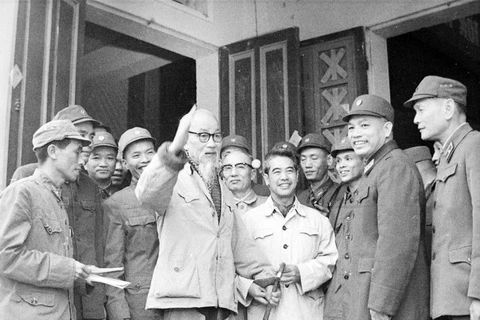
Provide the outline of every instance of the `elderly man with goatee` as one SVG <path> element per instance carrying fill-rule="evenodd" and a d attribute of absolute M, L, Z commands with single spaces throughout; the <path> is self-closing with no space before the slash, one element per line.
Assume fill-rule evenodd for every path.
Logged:
<path fill-rule="evenodd" d="M 235 271 L 243 277 L 256 279 L 267 278 L 274 275 L 274 271 L 255 244 L 248 236 L 241 218 L 234 214 L 235 202 L 223 183 L 219 178 L 219 150 L 222 138 L 218 121 L 211 112 L 193 107 L 191 111 L 181 119 L 173 143 L 166 142 L 158 149 L 157 154 L 145 169 L 137 185 L 136 194 L 139 200 L 156 211 L 160 246 L 158 259 L 154 272 L 146 305 L 146 309 L 164 309 L 164 320 L 181 319 L 207 320 L 232 319 L 237 310 L 234 285 Z M 277 303 L 279 299 L 278 294 L 272 296 L 267 293 L 264 302 Z"/>

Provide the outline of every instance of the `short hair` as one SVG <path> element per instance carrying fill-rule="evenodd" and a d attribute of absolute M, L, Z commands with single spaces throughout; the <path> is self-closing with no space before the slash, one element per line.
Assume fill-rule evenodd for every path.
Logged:
<path fill-rule="evenodd" d="M 292 160 L 294 164 L 294 168 L 298 171 L 298 159 L 295 153 L 292 152 L 286 149 L 273 149 L 267 153 L 265 157 L 264 166 L 264 173 L 268 175 L 270 168 L 269 160 L 275 157 L 286 157 Z"/>
<path fill-rule="evenodd" d="M 34 151 L 38 161 L 41 164 L 45 162 L 48 156 L 48 148 L 50 145 L 54 145 L 60 149 L 64 149 L 70 144 L 72 140 L 68 138 L 65 139 L 52 141 L 43 146 L 39 148 L 38 148 Z"/>

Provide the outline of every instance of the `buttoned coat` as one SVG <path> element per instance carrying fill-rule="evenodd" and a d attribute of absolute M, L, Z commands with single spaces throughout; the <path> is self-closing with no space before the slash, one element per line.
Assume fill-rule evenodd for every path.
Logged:
<path fill-rule="evenodd" d="M 103 203 L 104 209 L 109 221 L 105 252 L 105 267 L 123 267 L 124 271 L 112 274 L 109 276 L 132 283 L 127 288 L 122 289 L 111 286 L 106 286 L 107 302 L 107 309 L 110 320 L 122 320 L 128 318 L 132 320 L 150 320 L 157 319 L 161 317 L 150 310 L 144 310 L 154 268 L 158 257 L 158 237 L 155 212 L 142 206 L 135 195 L 136 182 L 132 180 L 132 185 L 114 194 Z"/>
<path fill-rule="evenodd" d="M 12 184 L 4 190 L 0 197 L 0 319 L 29 320 L 49 320 L 53 319 L 64 320 L 76 319 L 75 310 L 73 304 L 73 287 L 75 275 L 75 262 L 72 258 L 72 244 L 68 222 L 68 218 L 60 196 L 60 190 L 55 188 L 49 177 L 37 169 L 34 175 Z"/>
<path fill-rule="evenodd" d="M 389 315 L 395 320 L 417 320 L 428 319 L 429 281 L 425 252 L 424 234 L 425 201 L 422 180 L 414 163 L 399 149 L 394 140 L 385 144 L 368 160 L 363 177 L 360 181 L 356 199 L 358 206 L 351 221 L 352 232 L 351 236 L 352 278 L 350 284 L 351 299 L 348 320 L 363 320 L 370 319 L 369 308 Z"/>
<path fill-rule="evenodd" d="M 433 319 L 442 315 L 469 315 L 470 298 L 480 299 L 480 137 L 480 133 L 472 129 L 470 125 L 464 123 L 445 144 L 443 150 L 437 170 L 436 184 L 434 189 L 432 253 L 431 271 L 432 281 L 432 301 L 431 312 Z"/>
<path fill-rule="evenodd" d="M 237 312 L 234 283 L 235 272 L 247 278 L 269 277 L 274 275 L 273 270 L 253 240 L 249 238 L 243 222 L 234 212 L 234 205 L 232 196 L 224 184 L 220 181 L 222 199 L 221 204 L 221 217 L 219 222 L 213 200 L 202 179 L 185 159 L 167 152 L 168 143 L 164 143 L 140 177 L 136 190 L 137 198 L 144 204 L 152 207 L 159 216 L 157 221 L 160 247 L 158 260 L 155 268 L 147 301 L 147 308 L 158 308 L 162 309 L 183 308 L 218 307 Z"/>

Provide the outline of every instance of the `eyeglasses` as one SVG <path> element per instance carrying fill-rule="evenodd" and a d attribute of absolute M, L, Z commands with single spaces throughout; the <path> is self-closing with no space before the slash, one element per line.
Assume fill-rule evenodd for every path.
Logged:
<path fill-rule="evenodd" d="M 228 176 L 231 175 L 232 172 L 234 167 L 237 172 L 243 174 L 247 172 L 248 168 L 253 168 L 250 164 L 246 163 L 238 163 L 234 165 L 226 165 L 222 166 L 222 171 L 224 176 Z"/>
<path fill-rule="evenodd" d="M 218 132 L 211 134 L 207 132 L 195 132 L 189 131 L 189 133 L 197 135 L 201 143 L 205 143 L 209 141 L 210 137 L 213 137 L 213 141 L 216 142 L 221 142 L 223 138 L 223 134 L 220 132 Z"/>

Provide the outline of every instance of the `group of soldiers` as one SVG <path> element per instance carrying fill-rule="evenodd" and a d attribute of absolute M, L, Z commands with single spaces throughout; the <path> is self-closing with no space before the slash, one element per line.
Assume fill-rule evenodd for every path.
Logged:
<path fill-rule="evenodd" d="M 135 127 L 124 132 L 118 141 L 80 106 L 66 107 L 34 134 L 32 144 L 38 163 L 18 167 L 10 184 L 0 195 L 0 312 L 2 319 L 68 319 L 150 320 L 291 319 L 365 320 L 480 319 L 480 134 L 466 122 L 466 87 L 458 81 L 430 75 L 422 80 L 411 98 L 403 105 L 416 111 L 415 121 L 423 140 L 436 142 L 433 159 L 427 146 L 400 150 L 393 137 L 394 109 L 385 99 L 374 95 L 362 95 L 356 98 L 344 119 L 349 135 L 332 146 L 321 133 L 308 133 L 297 146 L 289 142 L 279 142 L 264 156 L 263 165 L 252 157 L 249 141 L 238 135 L 223 137 L 218 121 L 211 112 L 194 107 L 181 119 L 173 141 L 164 143 L 156 150 L 156 141 L 145 128 Z M 130 282 L 124 289 L 90 281 L 94 267 L 122 267 L 121 271 L 104 275 Z M 304 191 L 297 188 L 301 171 L 308 186 Z M 261 175 L 265 184 L 257 184 Z"/>

